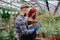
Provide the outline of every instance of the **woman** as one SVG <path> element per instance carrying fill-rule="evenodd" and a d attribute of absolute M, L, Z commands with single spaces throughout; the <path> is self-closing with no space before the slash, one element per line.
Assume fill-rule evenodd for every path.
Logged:
<path fill-rule="evenodd" d="M 36 20 L 36 12 L 37 10 L 33 7 L 32 7 L 29 12 L 28 15 L 28 28 L 31 29 L 35 29 L 33 28 L 37 29 L 30 35 L 30 40 L 35 40 L 36 34 L 36 32 L 38 29 L 37 21 L 36 23 L 32 23 L 33 20 Z"/>

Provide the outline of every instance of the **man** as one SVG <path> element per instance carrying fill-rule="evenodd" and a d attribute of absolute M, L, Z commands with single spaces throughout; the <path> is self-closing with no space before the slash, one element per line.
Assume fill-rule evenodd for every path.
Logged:
<path fill-rule="evenodd" d="M 36 30 L 38 29 L 36 28 L 32 29 L 28 29 L 27 25 L 26 20 L 25 18 L 28 11 L 28 6 L 26 5 L 21 5 L 20 11 L 20 15 L 16 18 L 15 23 L 16 32 L 18 36 L 19 40 L 20 40 L 21 37 L 21 40 L 29 40 L 27 35 L 31 34 L 32 33 Z"/>

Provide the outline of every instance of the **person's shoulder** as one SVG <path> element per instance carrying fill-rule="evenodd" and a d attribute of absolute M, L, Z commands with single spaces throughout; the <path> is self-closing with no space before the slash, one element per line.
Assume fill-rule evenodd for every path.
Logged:
<path fill-rule="evenodd" d="M 18 20 L 22 19 L 21 15 L 18 15 L 16 18 L 16 20 Z"/>

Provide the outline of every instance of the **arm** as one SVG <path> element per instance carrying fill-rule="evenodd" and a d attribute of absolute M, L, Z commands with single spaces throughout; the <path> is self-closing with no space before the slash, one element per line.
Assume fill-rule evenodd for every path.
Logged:
<path fill-rule="evenodd" d="M 24 20 L 18 20 L 20 19 L 16 20 L 17 25 L 19 25 L 19 27 L 23 34 L 30 34 L 34 32 L 34 29 L 31 29 L 27 30 L 27 28 L 23 21 Z"/>

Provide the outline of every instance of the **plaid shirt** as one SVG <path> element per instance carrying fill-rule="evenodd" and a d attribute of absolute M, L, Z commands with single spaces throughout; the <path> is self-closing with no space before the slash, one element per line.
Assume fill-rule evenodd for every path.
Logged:
<path fill-rule="evenodd" d="M 34 30 L 32 29 L 27 30 L 25 18 L 23 16 L 19 15 L 16 19 L 15 21 L 15 25 L 16 33 L 19 35 L 17 36 L 22 36 L 23 34 L 26 35 L 30 34 L 34 32 Z"/>

